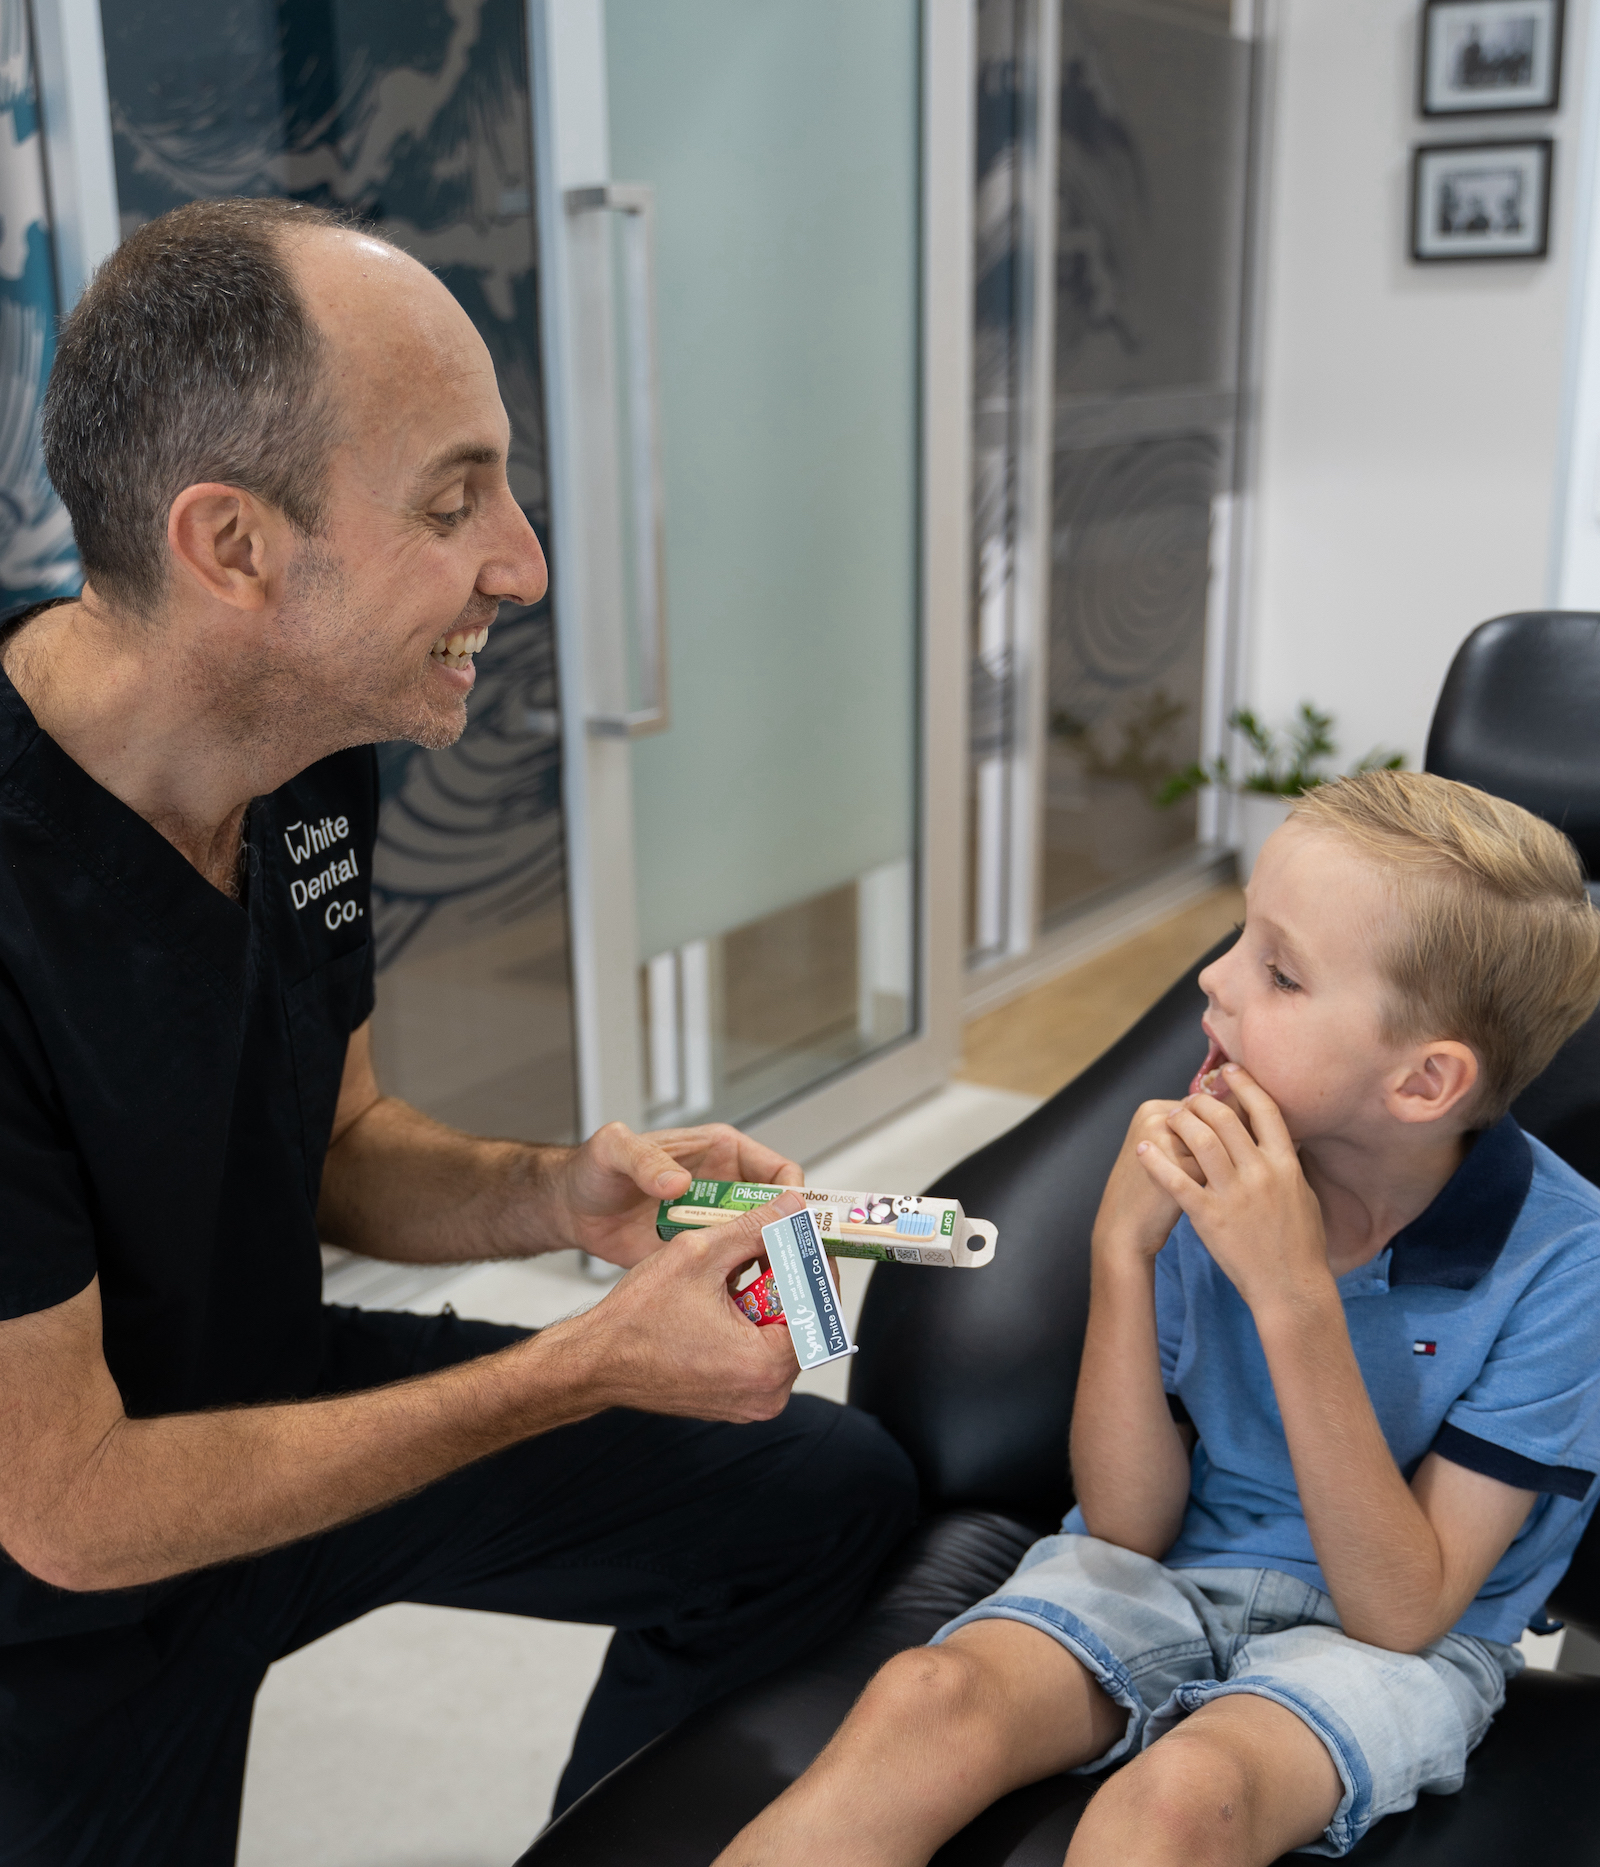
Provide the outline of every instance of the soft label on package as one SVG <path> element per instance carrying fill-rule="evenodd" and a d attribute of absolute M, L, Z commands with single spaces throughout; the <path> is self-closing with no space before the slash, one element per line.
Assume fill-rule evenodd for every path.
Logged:
<path fill-rule="evenodd" d="M 762 1227 L 762 1236 L 801 1370 L 807 1370 L 856 1352 L 843 1318 L 816 1220 L 811 1210 L 807 1209 Z"/>

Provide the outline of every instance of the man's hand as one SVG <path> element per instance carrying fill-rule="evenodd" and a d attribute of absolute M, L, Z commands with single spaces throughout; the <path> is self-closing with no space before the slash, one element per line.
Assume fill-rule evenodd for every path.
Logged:
<path fill-rule="evenodd" d="M 801 1209 L 802 1200 L 790 1193 L 724 1224 L 679 1234 L 638 1263 L 596 1307 L 556 1327 L 568 1350 L 582 1357 L 599 1406 L 626 1406 L 657 1413 L 740 1423 L 771 1418 L 782 1411 L 800 1367 L 786 1327 L 756 1327 L 735 1302 L 732 1285 L 745 1268 L 764 1257 L 761 1227 Z"/>
<path fill-rule="evenodd" d="M 549 1230 L 560 1234 L 567 1243 L 613 1264 L 630 1268 L 663 1249 L 655 1228 L 659 1202 L 681 1196 L 696 1177 L 798 1187 L 804 1178 L 798 1165 L 724 1123 L 638 1135 L 618 1121 L 601 1128 L 561 1163 L 550 1185 Z M 746 1262 L 760 1254 L 759 1224 Z M 766 1223 L 779 1214 L 766 1212 Z"/>
<path fill-rule="evenodd" d="M 1295 1147 L 1275 1103 L 1240 1065 L 1225 1065 L 1226 1080 L 1250 1124 L 1225 1102 L 1202 1092 L 1172 1106 L 1163 1120 L 1173 1139 L 1187 1151 L 1197 1172 L 1186 1172 L 1154 1141 L 1140 1141 L 1135 1152 L 1151 1184 L 1187 1215 L 1213 1258 L 1255 1314 L 1261 1305 L 1325 1294 L 1332 1281 L 1321 1209 L 1303 1173 Z"/>
<path fill-rule="evenodd" d="M 1174 1172 L 1197 1184 L 1201 1177 L 1198 1165 L 1169 1122 L 1182 1103 L 1152 1099 L 1138 1107 L 1109 1178 L 1096 1218 L 1093 1241 L 1096 1252 L 1130 1248 L 1140 1257 L 1155 1258 L 1180 1216 L 1179 1202 L 1143 1165 L 1146 1149 L 1157 1151 Z"/>
<path fill-rule="evenodd" d="M 350 1039 L 322 1182 L 318 1217 L 323 1241 L 383 1260 L 428 1263 L 523 1257 L 574 1246 L 627 1269 L 660 1248 L 654 1222 L 659 1201 L 680 1196 L 695 1177 L 798 1186 L 804 1178 L 798 1165 L 723 1123 L 637 1135 L 619 1122 L 604 1126 L 579 1149 L 479 1138 L 449 1128 L 380 1090 L 372 1063 L 370 1019 Z"/>
<path fill-rule="evenodd" d="M 102 1353 L 99 1282 L 52 1309 L 0 1323 L 0 1548 L 33 1574 L 69 1591 L 133 1587 L 280 1546 L 383 1507 L 484 1456 L 617 1405 L 724 1422 L 767 1419 L 781 1412 L 799 1368 L 786 1328 L 757 1328 L 734 1304 L 729 1282 L 761 1252 L 760 1225 L 801 1205 L 793 1194 L 720 1227 L 682 1236 L 628 1276 L 594 1308 L 490 1355 L 381 1387 L 319 1399 L 130 1420 Z"/>

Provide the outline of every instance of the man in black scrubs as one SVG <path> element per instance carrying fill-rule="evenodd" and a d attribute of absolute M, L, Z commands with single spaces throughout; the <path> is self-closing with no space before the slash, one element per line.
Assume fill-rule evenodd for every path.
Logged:
<path fill-rule="evenodd" d="M 187 207 L 138 231 L 105 265 L 64 331 L 46 409 L 46 462 L 72 515 L 87 579 L 81 599 L 13 617 L 0 640 L 0 1864 L 220 1867 L 233 1859 L 251 1701 L 270 1662 L 378 1605 L 405 1599 L 617 1626 L 561 1787 L 559 1805 L 689 1711 L 824 1638 L 847 1618 L 915 1508 L 909 1463 L 873 1420 L 788 1391 L 797 1370 L 785 1331 L 757 1331 L 730 1300 L 728 1277 L 760 1247 L 756 1219 L 657 1245 L 653 1211 L 695 1173 L 797 1182 L 793 1165 L 724 1126 L 639 1137 L 614 1124 L 575 1150 L 471 1139 L 380 1094 L 369 1055 L 376 740 L 448 745 L 462 731 L 475 651 L 503 599 L 534 602 L 546 587 L 542 553 L 506 482 L 508 429 L 487 352 L 443 286 L 383 241 L 283 203 Z M 593 1310 L 543 1331 L 322 1306 L 318 1238 L 379 1258 L 446 1262 L 580 1247 L 631 1270 Z"/>

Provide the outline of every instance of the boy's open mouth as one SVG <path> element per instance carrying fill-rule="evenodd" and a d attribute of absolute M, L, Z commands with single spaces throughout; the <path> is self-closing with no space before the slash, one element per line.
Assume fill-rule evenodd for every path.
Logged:
<path fill-rule="evenodd" d="M 1192 1080 L 1189 1089 L 1190 1094 L 1208 1093 L 1219 1098 L 1225 1098 L 1227 1092 L 1217 1081 L 1221 1066 L 1231 1060 L 1219 1042 L 1208 1033 L 1209 1046 L 1205 1059 Z"/>

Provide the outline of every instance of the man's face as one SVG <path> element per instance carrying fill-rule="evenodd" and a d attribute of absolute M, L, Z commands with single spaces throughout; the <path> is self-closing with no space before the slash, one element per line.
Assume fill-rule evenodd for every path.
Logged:
<path fill-rule="evenodd" d="M 404 738 L 435 748 L 453 743 L 463 730 L 475 672 L 472 660 L 504 600 L 536 602 L 548 583 L 543 553 L 506 480 L 509 427 L 488 353 L 469 320 L 439 282 L 401 255 L 355 234 L 318 232 L 303 239 L 292 256 L 301 290 L 330 347 L 329 367 L 344 429 L 330 463 L 323 535 L 300 541 L 276 613 L 275 659 L 290 670 L 299 704 L 317 711 L 331 745 Z"/>
<path fill-rule="evenodd" d="M 1212 1043 L 1209 1066 L 1229 1059 L 1245 1066 L 1278 1105 L 1296 1142 L 1367 1135 L 1383 1120 L 1383 1083 L 1403 1059 L 1403 1051 L 1385 1042 L 1379 1029 L 1388 988 L 1376 963 L 1384 931 L 1395 911 L 1392 896 L 1377 868 L 1344 836 L 1291 821 L 1270 836 L 1251 876 L 1244 927 L 1237 944 L 1199 976 L 1209 1002 L 1204 1024 Z"/>

